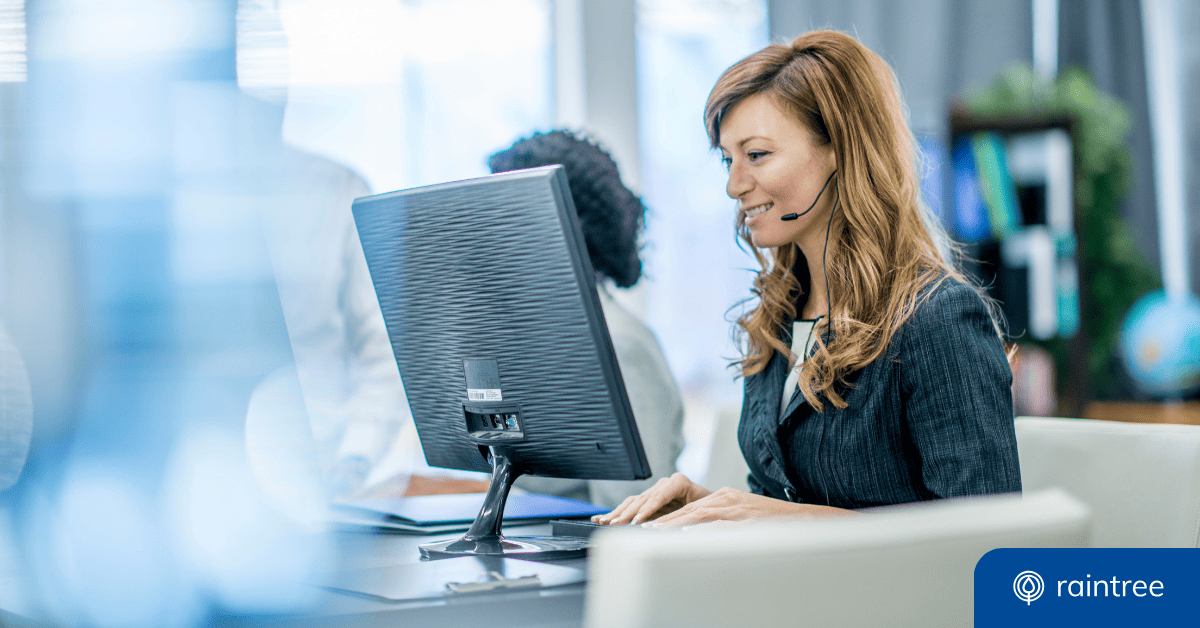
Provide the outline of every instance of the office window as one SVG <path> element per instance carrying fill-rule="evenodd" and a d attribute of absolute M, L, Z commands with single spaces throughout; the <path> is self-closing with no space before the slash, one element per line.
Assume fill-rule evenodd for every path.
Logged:
<path fill-rule="evenodd" d="M 754 259 L 739 249 L 734 239 L 734 202 L 725 195 L 726 174 L 717 153 L 710 149 L 703 123 L 703 105 L 716 79 L 729 65 L 768 43 L 766 5 L 763 0 L 644 0 L 637 4 L 637 33 L 643 191 L 651 213 L 648 223 L 647 273 L 653 288 L 646 312 L 663 345 L 686 396 L 703 398 L 712 403 L 738 403 L 741 389 L 727 365 L 736 354 L 726 317 L 727 309 L 748 295 Z"/>
<path fill-rule="evenodd" d="M 26 81 L 27 73 L 25 12 L 23 0 L 0 0 L 0 83 L 22 83 Z M 14 169 L 12 161 L 11 131 L 13 123 L 9 122 L 14 116 L 14 111 L 17 105 L 15 94 L 5 88 L 0 94 L 0 167 L 6 173 Z M 0 229 L 0 306 L 4 305 L 5 291 L 5 245 L 3 229 Z M 4 208 L 10 184 L 6 177 L 0 175 L 0 225 L 4 224 Z"/>
<path fill-rule="evenodd" d="M 289 76 L 289 62 L 288 41 L 284 28 L 278 0 L 238 0 L 236 12 L 236 70 L 238 86 L 245 92 L 256 97 L 273 102 L 282 102 L 286 101 Z"/>
<path fill-rule="evenodd" d="M 287 111 L 283 128 L 286 142 L 342 163 L 362 175 L 374 193 L 486 174 L 486 157 L 534 129 L 546 129 L 552 120 L 551 8 L 549 0 L 451 0 L 400 2 L 393 0 L 350 0 L 334 3 L 317 0 L 283 1 L 277 9 L 287 47 Z M 252 60 L 262 72 L 243 78 L 260 83 L 278 75 L 280 59 L 262 47 L 239 62 L 244 70 Z M 253 17 L 261 1 L 243 2 L 240 18 Z M 256 37 L 260 44 L 271 45 L 272 35 L 262 29 Z M 264 26 L 270 23 L 259 15 L 252 20 Z"/>
<path fill-rule="evenodd" d="M 23 0 L 0 0 L 0 82 L 25 82 L 27 71 L 25 13 Z"/>

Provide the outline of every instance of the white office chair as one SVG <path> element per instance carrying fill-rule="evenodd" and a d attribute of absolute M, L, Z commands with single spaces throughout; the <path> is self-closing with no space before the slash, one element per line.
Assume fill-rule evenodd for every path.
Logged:
<path fill-rule="evenodd" d="M 975 565 L 983 555 L 994 548 L 1086 546 L 1089 524 L 1087 506 L 1058 490 L 1025 496 L 1011 495 L 950 500 L 876 511 L 859 517 L 717 526 L 674 532 L 622 529 L 601 531 L 591 555 L 585 618 L 588 627 L 862 626 L 917 627 L 972 625 L 973 619 L 973 579 Z"/>
<path fill-rule="evenodd" d="M 1058 486 L 1086 503 L 1092 510 L 1094 522 L 1092 544 L 1099 547 L 1200 547 L 1200 426 L 1126 423 L 1094 420 L 1020 417 L 1015 421 L 1023 486 L 1026 491 Z"/>
<path fill-rule="evenodd" d="M 749 469 L 741 451 L 737 438 L 737 429 L 740 418 L 740 406 L 724 406 L 717 410 L 713 434 L 709 464 L 703 485 L 712 490 L 727 487 L 749 492 L 748 479 Z"/>

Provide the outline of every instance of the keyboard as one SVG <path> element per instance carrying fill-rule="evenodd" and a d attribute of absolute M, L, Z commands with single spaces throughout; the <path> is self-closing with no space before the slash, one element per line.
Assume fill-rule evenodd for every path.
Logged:
<path fill-rule="evenodd" d="M 589 520 L 550 520 L 552 536 L 568 536 L 590 538 L 595 531 L 602 528 L 621 527 L 620 525 L 616 526 L 605 525 L 592 522 Z"/>

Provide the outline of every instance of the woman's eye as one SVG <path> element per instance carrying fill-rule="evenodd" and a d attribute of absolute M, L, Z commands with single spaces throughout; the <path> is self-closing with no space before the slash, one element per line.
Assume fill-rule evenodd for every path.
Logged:
<path fill-rule="evenodd" d="M 761 158 L 769 154 L 767 151 L 752 151 L 747 153 L 748 158 L 752 161 L 756 161 Z"/>
<path fill-rule="evenodd" d="M 732 163 L 732 158 L 724 155 L 721 159 L 721 162 L 727 170 L 730 168 Z"/>

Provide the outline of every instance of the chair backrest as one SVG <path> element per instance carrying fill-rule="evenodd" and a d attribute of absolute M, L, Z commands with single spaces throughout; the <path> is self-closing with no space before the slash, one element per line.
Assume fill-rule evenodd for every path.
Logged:
<path fill-rule="evenodd" d="M 1094 420 L 1020 417 L 1015 421 L 1023 486 L 1026 491 L 1059 486 L 1086 503 L 1093 512 L 1092 545 L 1102 547 L 1200 547 L 1200 426 L 1127 423 Z"/>
<path fill-rule="evenodd" d="M 679 532 L 616 529 L 600 531 L 589 561 L 590 572 L 585 614 L 586 626 L 656 626 L 888 626 L 892 627 L 967 626 L 973 622 L 973 579 L 976 562 L 987 552 L 999 547 L 1086 546 L 1089 522 L 1087 507 L 1061 490 L 1024 496 L 1012 495 L 969 498 L 878 510 L 866 515 L 815 520 L 703 526 Z"/>
<path fill-rule="evenodd" d="M 717 410 L 713 433 L 708 470 L 705 476 L 704 486 L 714 491 L 723 487 L 728 487 L 749 492 L 747 477 L 749 469 L 738 444 L 737 430 L 740 419 L 740 406 L 724 406 Z"/>

